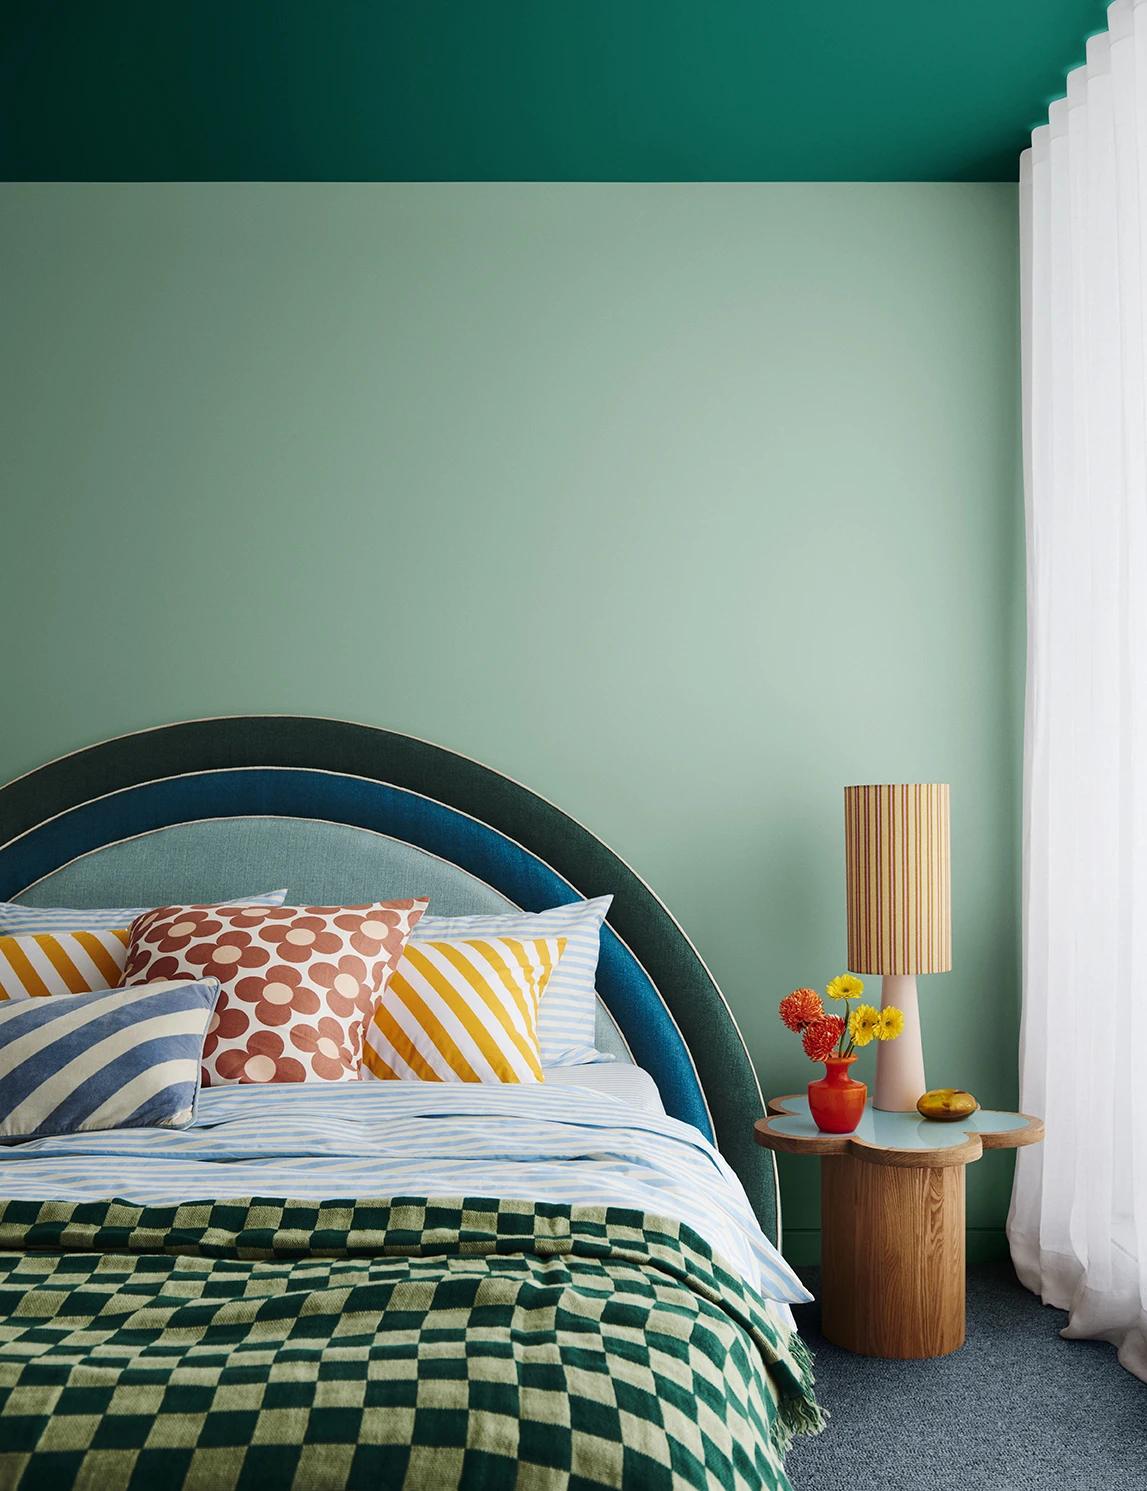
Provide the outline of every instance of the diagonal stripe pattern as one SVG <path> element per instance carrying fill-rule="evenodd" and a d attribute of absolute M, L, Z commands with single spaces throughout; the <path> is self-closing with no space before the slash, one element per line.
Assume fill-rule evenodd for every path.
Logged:
<path fill-rule="evenodd" d="M 408 945 L 367 1030 L 363 1059 L 363 1076 L 389 1080 L 490 1083 L 543 1082 L 537 1025 L 540 999 L 566 947 L 562 937 L 522 939 L 508 937 L 426 941 Z"/>
<path fill-rule="evenodd" d="M 121 983 L 127 954 L 128 929 L 124 927 L 109 930 L 44 933 L 26 936 L 0 936 L 0 1000 L 15 1000 L 59 994 L 78 994 L 113 988 Z"/>
<path fill-rule="evenodd" d="M 95 991 L 64 998 L 17 1000 L 0 1006 L 0 1136 L 5 1138 L 55 1135 L 83 1130 L 135 1126 L 186 1127 L 195 1117 L 203 1042 L 220 991 L 217 979 Z"/>
<path fill-rule="evenodd" d="M 149 908 L 89 909 L 25 907 L 14 902 L 0 902 L 0 1001 L 60 994 L 77 994 L 117 987 L 123 983 L 131 923 Z M 265 905 L 282 906 L 287 892 L 283 889 L 222 904 L 240 906 Z"/>
<path fill-rule="evenodd" d="M 446 939 L 504 937 L 519 938 L 564 937 L 567 944 L 559 965 L 549 980 L 539 1011 L 538 1030 L 543 1067 L 575 1065 L 605 1060 L 595 1049 L 596 979 L 603 921 L 613 898 L 609 895 L 555 907 L 539 913 L 518 912 L 457 917 L 425 915 L 411 933 L 411 944 Z"/>

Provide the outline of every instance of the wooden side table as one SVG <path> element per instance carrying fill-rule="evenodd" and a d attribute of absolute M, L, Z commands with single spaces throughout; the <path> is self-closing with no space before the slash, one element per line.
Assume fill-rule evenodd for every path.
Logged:
<path fill-rule="evenodd" d="M 924 1120 L 916 1113 L 881 1112 L 868 1103 L 856 1133 L 838 1136 L 820 1131 L 810 1117 L 806 1095 L 771 1099 L 767 1117 L 755 1123 L 756 1142 L 775 1150 L 821 1158 L 822 1234 L 822 1330 L 827 1339 L 854 1352 L 875 1357 L 906 1359 L 940 1356 L 956 1350 L 965 1340 L 965 1165 L 980 1158 L 984 1148 L 1014 1148 L 1042 1140 L 1043 1122 L 1019 1113 L 981 1111 L 955 1123 Z"/>

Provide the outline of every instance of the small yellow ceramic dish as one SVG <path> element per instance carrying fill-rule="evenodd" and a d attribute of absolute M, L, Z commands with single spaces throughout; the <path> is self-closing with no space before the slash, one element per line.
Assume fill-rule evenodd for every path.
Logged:
<path fill-rule="evenodd" d="M 968 1118 L 977 1111 L 980 1105 L 973 1095 L 962 1089 L 936 1089 L 925 1093 L 917 1102 L 917 1109 L 924 1118 L 934 1121 L 950 1122 Z"/>

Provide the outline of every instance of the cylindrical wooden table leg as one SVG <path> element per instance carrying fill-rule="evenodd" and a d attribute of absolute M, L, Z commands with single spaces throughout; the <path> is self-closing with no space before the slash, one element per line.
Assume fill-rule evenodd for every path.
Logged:
<path fill-rule="evenodd" d="M 822 1330 L 827 1339 L 858 1354 L 889 1358 L 925 1358 L 947 1354 L 960 1347 L 965 1337 L 965 1167 L 917 1168 L 872 1164 L 849 1155 L 821 1157 L 822 1233 Z"/>

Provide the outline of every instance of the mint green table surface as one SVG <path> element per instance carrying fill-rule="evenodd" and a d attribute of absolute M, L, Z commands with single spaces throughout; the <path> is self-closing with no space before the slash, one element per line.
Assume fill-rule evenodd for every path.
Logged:
<path fill-rule="evenodd" d="M 883 1148 L 910 1150 L 930 1150 L 959 1147 L 965 1144 L 968 1133 L 997 1134 L 1029 1129 L 1030 1121 L 1025 1115 L 1000 1111 L 980 1110 L 966 1118 L 953 1121 L 924 1120 L 917 1112 L 889 1112 L 875 1109 L 870 1101 L 866 1106 L 858 1128 L 848 1136 L 831 1135 L 818 1129 L 810 1116 L 807 1095 L 782 1098 L 787 1114 L 770 1118 L 769 1127 L 773 1132 L 797 1139 L 852 1138 Z"/>

